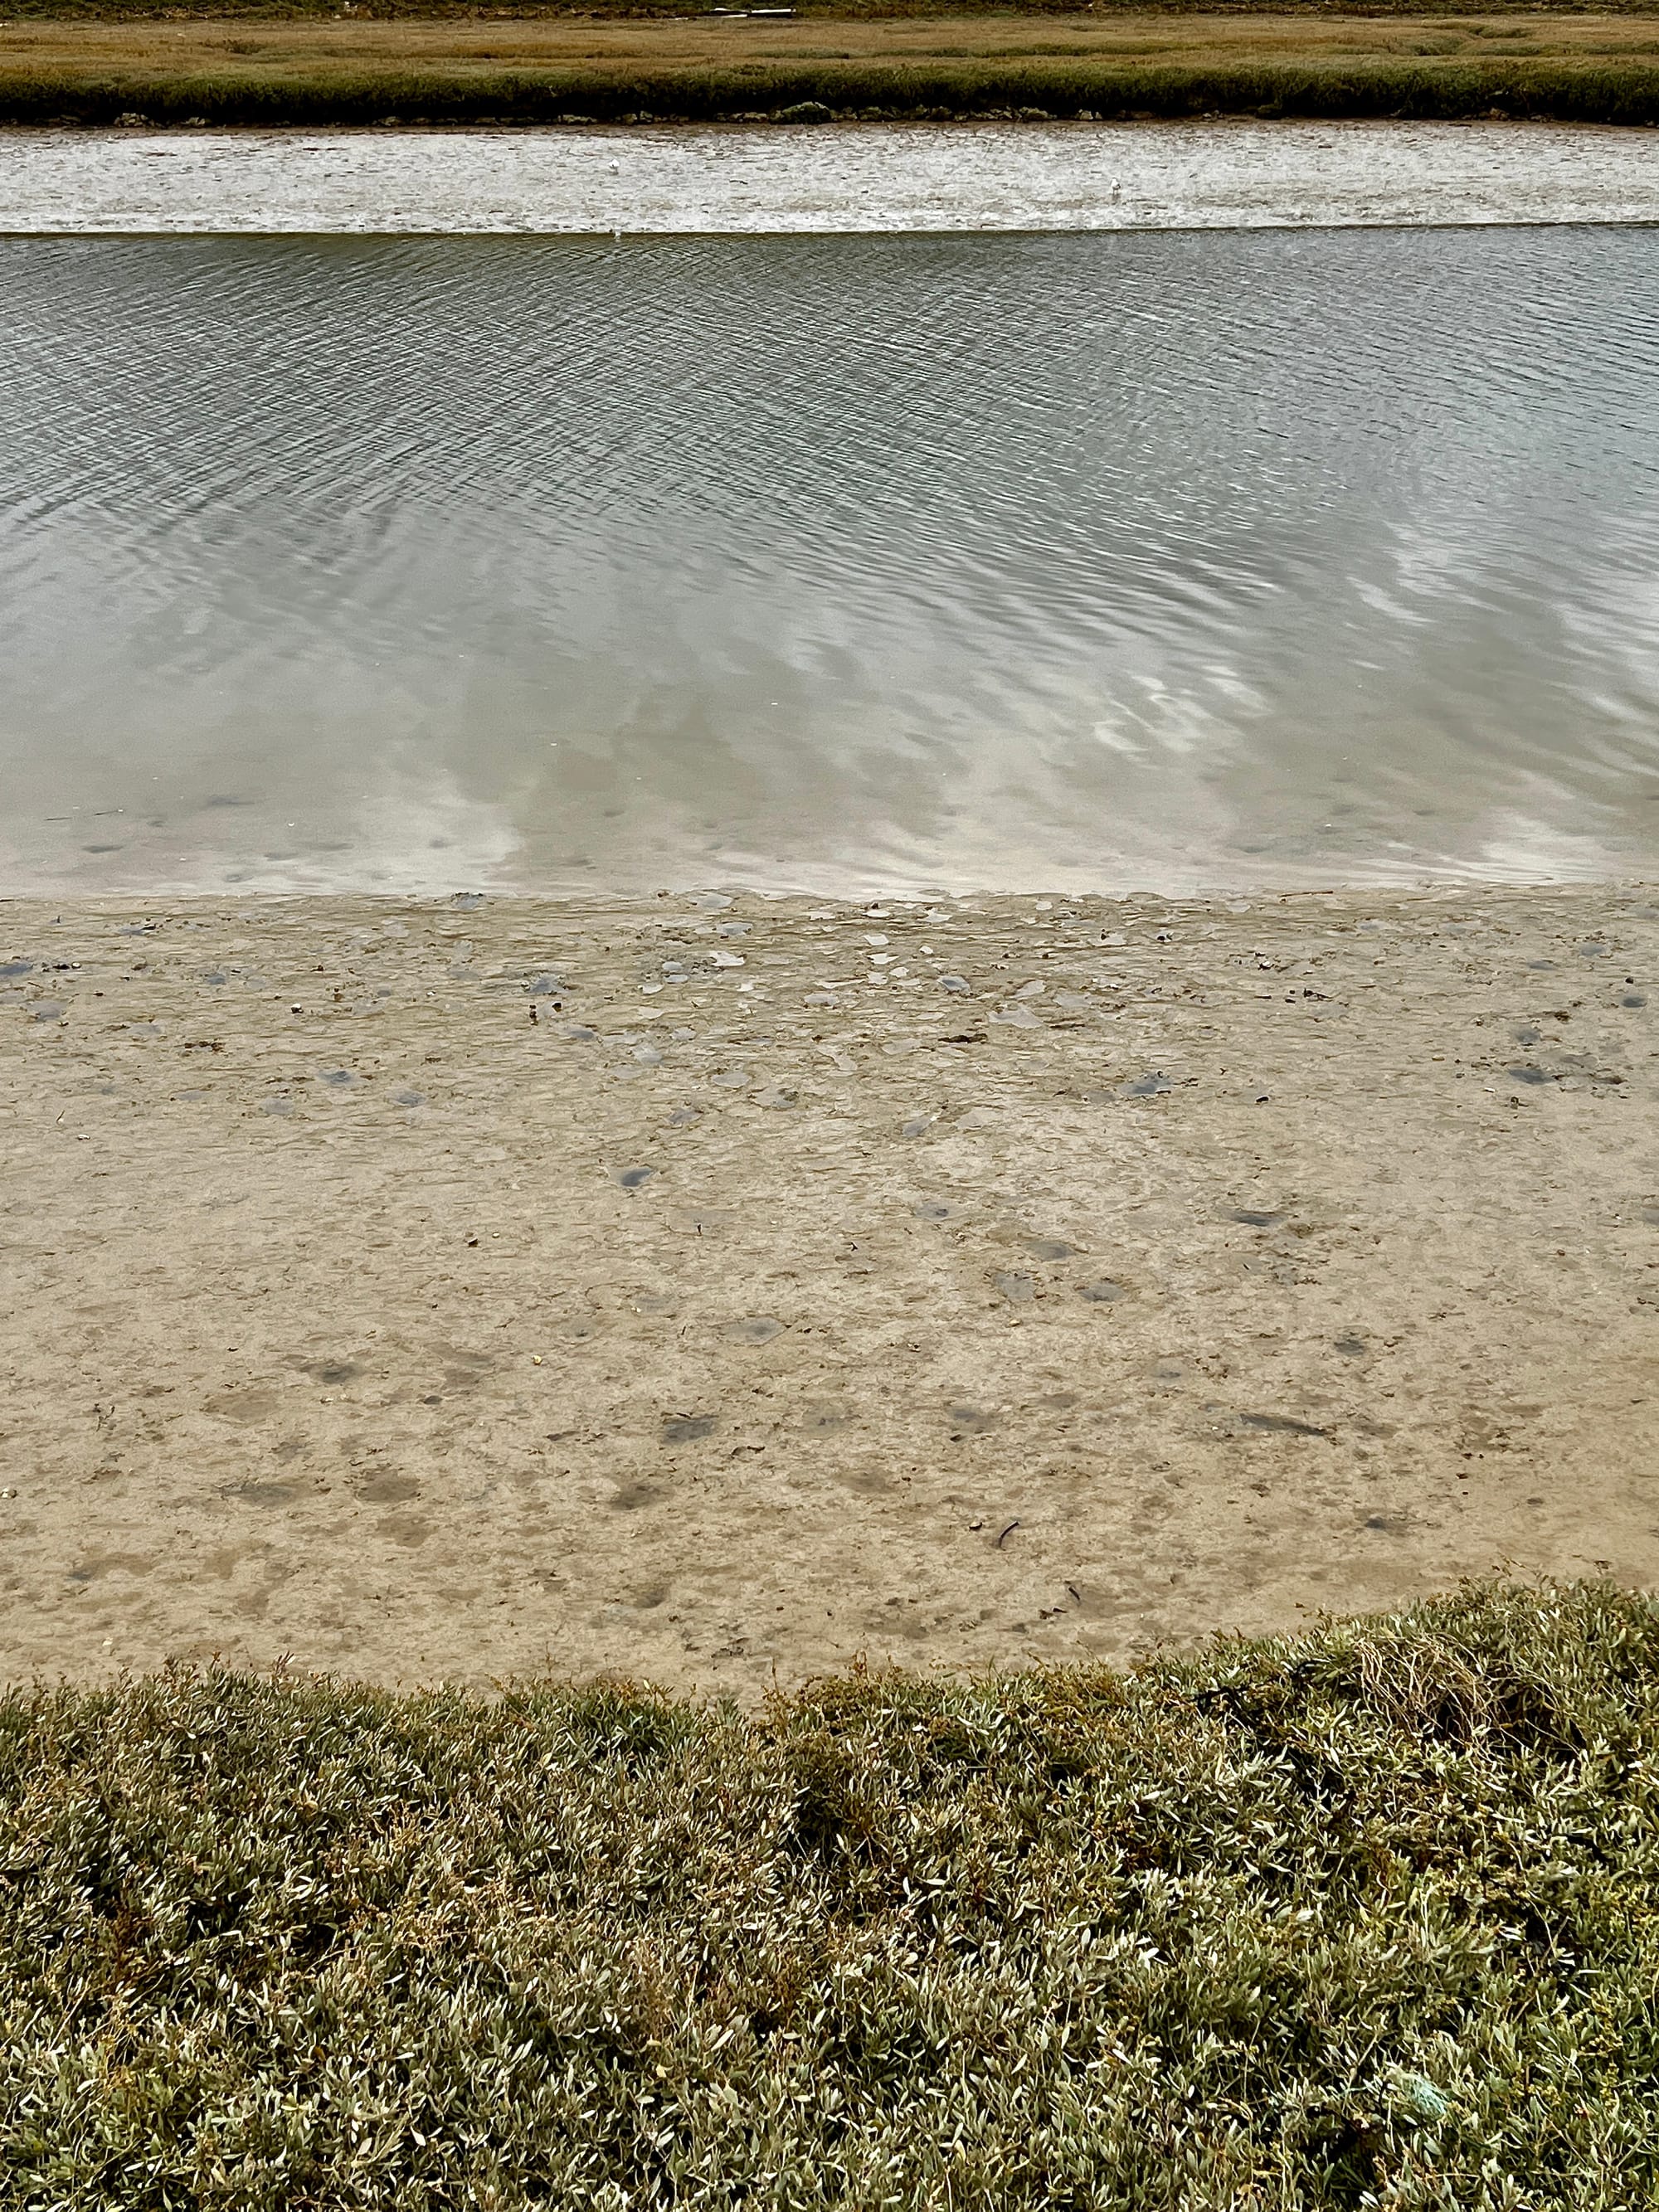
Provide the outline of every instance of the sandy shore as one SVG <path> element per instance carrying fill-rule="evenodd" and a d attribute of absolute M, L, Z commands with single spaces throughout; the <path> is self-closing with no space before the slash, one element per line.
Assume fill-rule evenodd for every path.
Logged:
<path fill-rule="evenodd" d="M 1215 124 L 528 130 L 211 131 L 0 131 L 0 233 L 830 233 L 1659 222 L 1659 133 L 1571 125 L 1219 122 Z"/>
<path fill-rule="evenodd" d="M 11 905 L 0 943 L 6 1370 L 3 1671 L 86 1675 L 187 1654 L 408 1677 L 608 1668 L 747 1689 L 868 1655 L 926 1666 L 1102 1654 L 1390 1601 L 1499 1565 L 1659 1580 L 1653 1348 L 1659 1323 L 1659 1153 L 1653 1109 L 1659 903 L 1638 891 L 1572 890 L 1218 902 L 974 900 L 883 910 L 708 896 L 583 906 L 518 901 Z"/>

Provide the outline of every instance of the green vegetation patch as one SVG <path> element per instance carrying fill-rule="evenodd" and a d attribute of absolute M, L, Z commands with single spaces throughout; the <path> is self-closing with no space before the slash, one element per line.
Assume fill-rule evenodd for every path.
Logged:
<path fill-rule="evenodd" d="M 0 62 L 0 123 L 105 125 L 135 122 L 259 126 L 382 123 L 765 121 L 793 123 L 881 118 L 1164 118 L 1224 113 L 1279 117 L 1451 119 L 1493 115 L 1623 125 L 1659 124 L 1659 66 L 1646 59 L 1532 60 L 1495 55 L 1471 59 L 1127 63 L 1109 60 L 740 61 L 725 66 L 599 63 L 533 68 L 416 63 L 307 70 L 228 64 L 213 69 Z"/>
<path fill-rule="evenodd" d="M 963 1686 L 871 1676 L 819 1686 L 754 1716 L 628 1689 L 519 1686 L 497 1698 L 182 1671 L 109 1689 L 15 1691 L 0 1705 L 0 2202 L 15 2208 L 371 2208 L 908 2207 L 1281 2212 L 1307 2207 L 1637 2212 L 1659 2187 L 1659 1606 L 1603 1587 L 1470 1591 L 1406 1613 L 1116 1672 L 1054 1670 Z"/>

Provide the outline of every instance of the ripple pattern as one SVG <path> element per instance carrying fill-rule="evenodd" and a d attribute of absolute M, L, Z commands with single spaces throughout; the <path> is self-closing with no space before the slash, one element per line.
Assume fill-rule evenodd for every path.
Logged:
<path fill-rule="evenodd" d="M 1659 847 L 1659 233 L 1554 230 L 654 240 L 15 240 L 0 242 L 1 889 L 580 887 L 726 880 L 826 890 L 943 885 L 1127 888 L 1640 872 Z"/>

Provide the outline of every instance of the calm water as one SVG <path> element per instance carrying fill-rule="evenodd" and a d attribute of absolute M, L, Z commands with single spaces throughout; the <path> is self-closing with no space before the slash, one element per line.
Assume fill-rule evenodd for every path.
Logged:
<path fill-rule="evenodd" d="M 0 889 L 668 885 L 1182 887 L 1650 871 L 1659 845 L 1659 231 L 1564 231 L 669 240 L 0 240 Z"/>

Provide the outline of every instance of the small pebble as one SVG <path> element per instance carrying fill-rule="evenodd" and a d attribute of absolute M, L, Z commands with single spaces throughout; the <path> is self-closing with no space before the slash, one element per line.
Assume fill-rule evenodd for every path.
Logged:
<path fill-rule="evenodd" d="M 714 1418 L 710 1416 L 684 1416 L 665 1418 L 661 1425 L 660 1437 L 663 1443 L 674 1444 L 699 1441 L 712 1434 L 717 1425 Z"/>
<path fill-rule="evenodd" d="M 757 1316 L 734 1320 L 724 1325 L 718 1333 L 727 1341 L 760 1346 L 771 1341 L 783 1332 L 783 1324 L 774 1317 L 768 1316 Z"/>
<path fill-rule="evenodd" d="M 994 1413 L 967 1403 L 952 1403 L 946 1407 L 947 1418 L 953 1430 L 959 1433 L 982 1433 L 995 1425 L 996 1416 Z"/>

